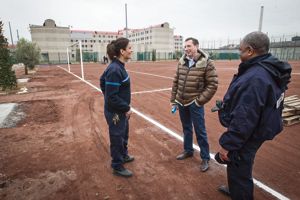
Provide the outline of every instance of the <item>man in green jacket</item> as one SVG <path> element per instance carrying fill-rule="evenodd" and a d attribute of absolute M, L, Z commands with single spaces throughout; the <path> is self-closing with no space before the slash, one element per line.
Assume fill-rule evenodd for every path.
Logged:
<path fill-rule="evenodd" d="M 209 59 L 207 54 L 203 51 L 199 49 L 199 43 L 197 39 L 193 38 L 187 38 L 185 41 L 185 53 L 179 61 L 176 73 L 173 82 L 171 98 L 171 103 L 174 108 L 178 108 L 182 125 L 184 137 L 184 150 L 181 154 L 177 156 L 177 160 L 182 160 L 193 156 L 194 149 L 193 148 L 193 132 L 192 128 L 194 127 L 198 144 L 201 150 L 200 155 L 202 162 L 200 167 L 202 172 L 208 171 L 210 158 L 209 147 L 205 125 L 204 112 L 204 106 L 213 96 L 217 90 L 218 80 L 216 70 L 213 61 Z"/>

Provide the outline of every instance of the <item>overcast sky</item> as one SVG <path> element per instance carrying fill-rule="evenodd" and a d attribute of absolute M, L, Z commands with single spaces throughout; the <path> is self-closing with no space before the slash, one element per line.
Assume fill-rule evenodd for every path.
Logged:
<path fill-rule="evenodd" d="M 259 23 L 260 7 L 264 5 L 264 14 L 262 31 L 275 36 L 284 35 L 293 35 L 300 34 L 300 0 L 191 0 L 125 0 L 50 0 L 46 1 L 42 0 L 1 0 L 0 14 L 0 18 L 5 24 L 4 26 L 5 36 L 10 40 L 9 28 L 8 23 L 10 21 L 14 40 L 15 42 L 17 37 L 16 30 L 18 29 L 20 37 L 31 40 L 29 29 L 29 24 L 42 25 L 45 19 L 49 18 L 55 20 L 57 26 L 71 26 L 77 30 L 116 31 L 125 27 L 125 3 L 127 3 L 128 13 L 128 28 L 145 28 L 151 25 L 156 25 L 165 22 L 169 22 L 171 27 L 175 28 L 173 33 L 187 37 L 192 36 L 202 40 L 218 40 L 237 39 L 252 31 L 257 30 Z"/>

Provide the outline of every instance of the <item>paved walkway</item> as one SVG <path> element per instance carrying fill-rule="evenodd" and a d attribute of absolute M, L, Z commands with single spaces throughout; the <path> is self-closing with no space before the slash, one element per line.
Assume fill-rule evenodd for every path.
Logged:
<path fill-rule="evenodd" d="M 6 103 L 4 104 L 0 104 L 0 125 L 2 124 L 5 119 L 14 108 L 17 104 L 15 103 Z"/>

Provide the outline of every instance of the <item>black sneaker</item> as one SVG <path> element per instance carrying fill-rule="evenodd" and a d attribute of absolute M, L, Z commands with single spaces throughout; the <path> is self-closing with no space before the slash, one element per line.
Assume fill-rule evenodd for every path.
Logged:
<path fill-rule="evenodd" d="M 184 152 L 180 154 L 175 158 L 178 160 L 183 160 L 189 157 L 192 157 L 193 156 L 193 152 L 188 152 L 184 151 Z"/>
<path fill-rule="evenodd" d="M 228 187 L 224 185 L 222 185 L 218 187 L 218 191 L 222 193 L 227 196 L 230 196 L 230 192 Z"/>
<path fill-rule="evenodd" d="M 127 177 L 131 177 L 133 174 L 131 171 L 123 167 L 119 169 L 113 169 L 113 174 L 118 176 Z"/>
<path fill-rule="evenodd" d="M 127 154 L 124 158 L 123 163 L 128 163 L 134 161 L 134 156 L 128 155 Z"/>

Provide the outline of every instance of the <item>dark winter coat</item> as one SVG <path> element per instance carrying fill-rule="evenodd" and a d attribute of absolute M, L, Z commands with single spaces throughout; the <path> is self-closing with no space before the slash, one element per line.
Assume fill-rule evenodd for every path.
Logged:
<path fill-rule="evenodd" d="M 284 94 L 291 77 L 291 67 L 288 63 L 280 61 L 270 54 L 266 54 L 251 59 L 239 65 L 238 73 L 234 77 L 223 100 L 223 108 L 219 113 L 220 121 L 227 129 L 220 138 L 219 142 L 222 147 L 229 151 L 236 151 L 241 149 L 246 142 L 252 139 L 257 139 L 262 141 L 273 139 L 276 135 L 282 131 L 282 114 Z"/>
<path fill-rule="evenodd" d="M 171 103 L 175 104 L 176 103 L 185 106 L 192 104 L 194 101 L 198 106 L 202 106 L 208 102 L 213 96 L 216 93 L 218 85 L 218 79 L 215 67 L 213 61 L 209 59 L 207 54 L 200 50 L 199 50 L 197 55 L 194 59 L 196 64 L 190 67 L 188 65 L 188 61 L 185 55 L 180 59 L 178 65 L 176 73 L 173 82 L 171 97 Z"/>

